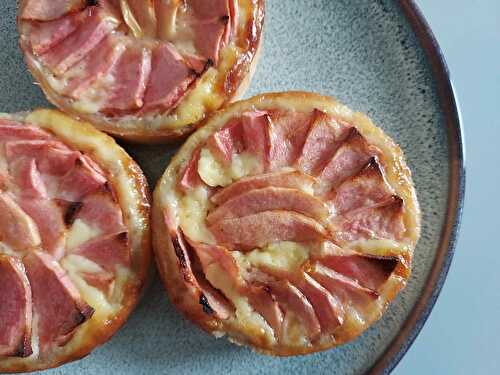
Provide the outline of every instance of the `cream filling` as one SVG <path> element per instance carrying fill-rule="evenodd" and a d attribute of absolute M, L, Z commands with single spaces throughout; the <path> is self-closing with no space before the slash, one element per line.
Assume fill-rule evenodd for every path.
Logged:
<path fill-rule="evenodd" d="M 221 187 L 227 186 L 241 178 L 249 175 L 259 167 L 259 160 L 252 154 L 246 152 L 232 154 L 232 161 L 230 166 L 226 167 L 217 161 L 211 151 L 207 148 L 203 148 L 200 153 L 200 158 L 198 164 L 198 173 L 203 181 L 208 185 L 212 187 L 223 186 Z"/>
<path fill-rule="evenodd" d="M 299 271 L 301 266 L 309 259 L 309 249 L 304 245 L 298 243 L 287 241 L 283 241 L 271 244 L 262 249 L 256 249 L 246 254 L 241 254 L 241 258 L 249 264 L 254 267 L 268 269 L 280 272 L 285 272 L 294 273 Z"/>
<path fill-rule="evenodd" d="M 179 206 L 179 215 L 181 227 L 186 235 L 193 240 L 210 244 L 214 244 L 215 240 L 206 225 L 206 219 L 210 206 L 210 202 L 208 198 L 208 190 L 201 186 L 200 186 L 191 193 L 180 199 Z"/>
<path fill-rule="evenodd" d="M 214 244 L 215 240 L 206 225 L 206 217 L 212 205 L 208 198 L 208 191 L 205 187 L 200 186 L 187 193 L 179 199 L 178 204 L 172 204 L 168 206 L 174 208 L 173 212 L 174 216 L 178 215 L 180 224 L 187 236 L 196 241 Z M 233 155 L 231 166 L 225 168 L 214 158 L 212 154 L 207 148 L 203 148 L 200 154 L 200 158 L 198 164 L 198 172 L 202 180 L 210 186 L 226 186 L 239 179 L 251 173 L 256 167 L 259 164 L 255 157 L 247 153 L 237 154 Z M 171 203 L 176 202 L 178 198 L 174 195 L 169 195 L 167 198 Z"/>
<path fill-rule="evenodd" d="M 122 267 L 117 267 L 115 274 L 113 290 L 111 297 L 106 296 L 103 292 L 95 287 L 88 284 L 84 279 L 83 274 L 88 273 L 100 273 L 105 272 L 99 265 L 84 257 L 74 254 L 70 254 L 61 260 L 62 267 L 67 271 L 71 279 L 79 291 L 83 299 L 91 306 L 95 309 L 92 319 L 103 320 L 107 319 L 117 313 L 122 307 L 121 302 L 123 298 L 123 288 L 128 279 L 132 276 L 130 272 Z"/>
<path fill-rule="evenodd" d="M 84 243 L 92 239 L 97 237 L 101 234 L 101 230 L 98 229 L 91 226 L 80 219 L 76 219 L 71 227 L 67 233 L 66 238 L 66 248 L 71 249 L 75 248 Z"/>

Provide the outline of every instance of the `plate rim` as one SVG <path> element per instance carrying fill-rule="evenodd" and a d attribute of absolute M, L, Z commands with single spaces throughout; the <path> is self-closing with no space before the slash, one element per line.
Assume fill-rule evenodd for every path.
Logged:
<path fill-rule="evenodd" d="M 367 372 L 369 374 L 389 374 L 398 364 L 414 342 L 427 320 L 441 292 L 451 264 L 457 242 L 461 221 L 464 203 L 466 174 L 465 163 L 465 148 L 463 127 L 459 104 L 455 92 L 449 70 L 445 58 L 437 40 L 420 8 L 414 0 L 401 0 L 396 2 L 412 29 L 431 66 L 433 76 L 437 86 L 437 90 L 440 107 L 444 115 L 449 147 L 448 158 L 450 162 L 449 175 L 449 185 L 446 214 L 447 219 L 442 230 L 434 262 L 423 291 L 402 327 L 387 349 Z"/>

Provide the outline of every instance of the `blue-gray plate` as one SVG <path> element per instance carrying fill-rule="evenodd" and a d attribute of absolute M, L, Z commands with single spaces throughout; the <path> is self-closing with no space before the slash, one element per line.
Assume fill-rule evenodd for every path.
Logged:
<path fill-rule="evenodd" d="M 169 302 L 157 277 L 128 322 L 112 340 L 84 359 L 47 372 L 54 374 L 198 374 L 266 374 L 270 373 L 327 374 L 388 373 L 398 362 L 418 334 L 438 296 L 451 261 L 462 206 L 464 182 L 463 149 L 459 115 L 445 63 L 432 34 L 412 0 L 267 0 L 264 49 L 255 77 L 247 96 L 264 92 L 296 89 L 313 91 L 333 96 L 352 108 L 366 113 L 402 146 L 413 174 L 423 215 L 422 236 L 414 254 L 413 272 L 407 288 L 394 300 L 384 317 L 354 342 L 326 352 L 296 358 L 275 358 L 259 355 L 221 339 L 211 337 L 183 319 Z M 49 105 L 25 67 L 18 47 L 15 26 L 15 0 L 4 3 L 0 23 L 0 112 L 15 112 Z M 163 171 L 176 146 L 133 146 L 125 145 L 128 150 L 142 166 L 152 186 Z"/>

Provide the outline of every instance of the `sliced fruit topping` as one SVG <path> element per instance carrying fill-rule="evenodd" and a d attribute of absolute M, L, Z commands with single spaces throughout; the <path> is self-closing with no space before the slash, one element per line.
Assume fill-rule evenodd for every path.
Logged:
<path fill-rule="evenodd" d="M 301 280 L 296 283 L 297 286 L 312 305 L 320 323 L 322 333 L 330 334 L 338 327 L 343 324 L 344 316 L 344 309 L 340 300 L 333 295 L 310 276 L 306 273 L 304 273 Z"/>
<path fill-rule="evenodd" d="M 274 187 L 278 187 L 302 190 L 311 190 L 315 180 L 311 177 L 298 171 L 283 171 L 256 175 L 254 176 L 244 177 L 230 185 L 218 191 L 211 197 L 211 201 L 216 204 L 221 205 L 227 201 L 247 191 L 255 189 L 260 189 L 273 186 Z"/>
<path fill-rule="evenodd" d="M 197 50 L 202 56 L 208 59 L 216 65 L 218 65 L 220 48 L 224 42 L 224 36 L 229 25 L 229 16 L 218 18 L 212 20 L 200 21 L 196 21 L 192 26 L 193 29 L 196 36 L 194 43 Z"/>
<path fill-rule="evenodd" d="M 186 0 L 187 5 L 192 8 L 198 19 L 207 20 L 228 16 L 229 9 L 228 6 L 228 0 L 216 0 L 212 1 L 200 0 Z"/>
<path fill-rule="evenodd" d="M 27 215 L 19 205 L 14 200 L 9 193 L 0 192 L 0 241 L 5 243 L 16 250 L 28 250 L 39 246 L 41 242 L 40 234 L 36 225 L 31 217 Z"/>
<path fill-rule="evenodd" d="M 64 252 L 64 242 L 66 227 L 64 221 L 62 212 L 59 206 L 53 201 L 49 199 L 23 198 L 18 200 L 18 203 L 22 208 L 30 217 L 36 225 L 40 235 L 43 249 L 53 255 L 56 259 L 60 259 Z"/>
<path fill-rule="evenodd" d="M 142 46 L 129 45 L 122 54 L 110 73 L 113 78 L 113 83 L 110 89 L 109 96 L 106 104 L 104 105 L 105 111 L 111 114 L 129 110 L 136 110 L 142 107 L 144 102 L 144 95 L 151 70 L 151 50 Z"/>
<path fill-rule="evenodd" d="M 173 237 L 172 240 L 180 271 L 183 277 L 184 282 L 193 290 L 198 297 L 199 304 L 200 304 L 204 313 L 208 315 L 213 315 L 217 318 L 225 320 L 229 318 L 233 311 L 232 307 L 222 294 L 210 285 L 203 275 L 198 274 L 195 276 L 192 263 L 188 249 L 189 245 L 185 241 L 183 233 L 179 230 Z"/>
<path fill-rule="evenodd" d="M 191 158 L 181 175 L 181 177 L 178 186 L 183 190 L 188 190 L 193 188 L 203 183 L 198 173 L 198 164 L 200 156 L 200 148 L 197 148 L 193 153 Z"/>
<path fill-rule="evenodd" d="M 30 126 L 21 126 L 21 124 L 15 121 L 0 118 L 0 137 L 4 142 L 13 140 L 24 139 L 28 140 L 29 139 L 33 140 L 34 139 L 47 139 L 51 136 L 44 131 L 36 127 Z"/>
<path fill-rule="evenodd" d="M 24 263 L 32 290 L 34 311 L 38 318 L 38 326 L 39 344 L 42 351 L 55 344 L 61 346 L 65 344 L 72 336 L 76 328 L 90 318 L 95 310 L 85 303 L 66 273 L 52 256 L 36 251 L 27 255 L 24 259 Z"/>
<path fill-rule="evenodd" d="M 74 213 L 73 221 L 79 219 L 88 224 L 99 229 L 102 233 L 111 234 L 119 233 L 125 231 L 126 227 L 124 223 L 121 209 L 117 202 L 113 200 L 111 195 L 103 192 L 98 192 L 87 196 L 86 196 L 78 207 L 78 211 Z"/>
<path fill-rule="evenodd" d="M 150 111 L 154 109 L 158 109 L 164 111 L 174 108 L 181 98 L 183 97 L 189 86 L 196 79 L 196 74 L 186 66 L 181 56 L 170 43 L 162 43 L 153 50 L 151 72 L 144 97 L 144 104 L 143 111 Z"/>
<path fill-rule="evenodd" d="M 56 196 L 57 198 L 69 201 L 80 201 L 86 195 L 91 194 L 100 190 L 105 189 L 106 181 L 107 181 L 105 177 L 93 168 L 86 158 L 82 156 L 76 160 L 72 169 L 61 179 Z"/>
<path fill-rule="evenodd" d="M 200 292 L 199 303 L 202 307 L 205 314 L 209 315 L 213 315 L 219 319 L 226 320 L 230 318 L 234 313 L 234 308 L 226 298 L 216 289 L 211 286 L 205 279 L 200 277 L 198 283 L 199 281 Z"/>
<path fill-rule="evenodd" d="M 241 153 L 245 148 L 242 125 L 241 120 L 238 119 L 231 121 L 221 129 L 213 134 L 207 141 L 207 145 L 211 152 L 222 165 L 227 166 L 231 164 L 234 153 L 235 154 Z"/>
<path fill-rule="evenodd" d="M 183 4 L 183 0 L 173 0 L 167 1 L 163 0 L 155 1 L 155 7 L 157 22 L 157 35 L 160 40 L 167 41 L 171 41 L 173 40 L 177 30 L 177 16 L 179 9 Z"/>
<path fill-rule="evenodd" d="M 152 37 L 156 36 L 157 26 L 157 20 L 155 12 L 155 1 L 151 0 L 120 0 L 120 6 L 124 20 L 132 31 L 135 37 L 139 38 L 146 37 Z"/>
<path fill-rule="evenodd" d="M 145 35 L 142 29 L 134 15 L 133 11 L 129 5 L 129 1 L 125 0 L 117 0 L 119 3 L 119 7 L 124 21 L 128 27 L 132 35 L 136 38 L 141 38 Z"/>
<path fill-rule="evenodd" d="M 155 11 L 155 4 L 158 0 L 129 0 L 129 3 L 134 13 L 135 17 L 142 29 L 145 36 L 149 36 L 152 37 L 156 36 L 157 28 L 157 19 Z"/>
<path fill-rule="evenodd" d="M 62 175 L 67 173 L 74 166 L 79 155 L 79 153 L 68 149 L 65 145 L 57 141 L 35 140 L 18 140 L 14 141 L 9 141 L 5 143 L 6 156 L 9 162 L 15 161 L 22 157 L 33 158 L 37 161 L 37 168 L 42 174 L 46 173 L 52 175 Z"/>
<path fill-rule="evenodd" d="M 330 161 L 348 133 L 350 126 L 319 110 L 314 110 L 312 123 L 300 156 L 297 162 L 298 168 L 308 174 L 313 175 L 319 174 L 326 164 Z"/>
<path fill-rule="evenodd" d="M 300 290 L 289 282 L 284 280 L 273 283 L 270 287 L 271 291 L 276 297 L 280 305 L 282 305 L 286 310 L 290 310 L 299 318 L 306 328 L 306 333 L 311 341 L 316 341 L 319 337 L 321 333 L 321 326 L 312 305 Z"/>
<path fill-rule="evenodd" d="M 92 88 L 95 83 L 105 80 L 107 76 L 115 67 L 124 51 L 124 47 L 116 37 L 108 35 L 77 64 L 70 69 L 66 74 L 67 80 L 66 85 L 62 91 L 64 95 L 77 99 L 83 96 L 89 88 Z"/>
<path fill-rule="evenodd" d="M 282 331 L 284 320 L 284 315 L 279 305 L 275 296 L 271 292 L 271 288 L 266 285 L 260 285 L 250 285 L 246 293 L 249 299 L 251 305 L 265 320 L 273 330 L 276 339 L 279 340 L 282 336 Z"/>
<path fill-rule="evenodd" d="M 389 199 L 375 206 L 352 211 L 342 216 L 337 217 L 331 223 L 331 229 L 334 241 L 339 244 L 343 244 L 362 239 L 383 239 L 400 240 L 405 232 L 405 228 L 403 220 L 403 200 L 397 196 L 391 196 Z"/>
<path fill-rule="evenodd" d="M 272 120 L 270 124 L 269 141 L 270 146 L 269 151 L 269 156 L 270 170 L 276 170 L 283 167 L 287 167 L 293 165 L 301 153 L 311 122 L 311 117 L 310 113 L 292 112 L 287 113 L 277 113 L 271 116 Z"/>
<path fill-rule="evenodd" d="M 268 244 L 279 241 L 291 241 L 300 242 L 320 240 L 324 239 L 327 235 L 325 229 L 315 220 L 300 214 L 287 211 L 266 211 L 255 214 L 233 219 L 221 220 L 209 226 L 218 243 L 222 244 L 230 249 L 249 250 L 258 247 L 262 247 Z"/>
<path fill-rule="evenodd" d="M 81 11 L 72 13 L 66 17 L 46 22 L 35 22 L 32 24 L 29 36 L 30 43 L 34 53 L 38 55 L 46 52 L 59 43 L 79 28 L 85 20 L 88 15 L 88 11 Z"/>
<path fill-rule="evenodd" d="M 387 280 L 394 271 L 399 262 L 397 258 L 393 257 L 372 257 L 364 255 L 344 255 L 340 256 L 328 256 L 321 259 L 321 263 L 333 270 L 352 279 L 362 286 L 372 290 L 377 291 Z"/>
<path fill-rule="evenodd" d="M 192 26 L 195 34 L 194 43 L 198 52 L 203 56 L 216 64 L 218 63 L 220 49 L 222 45 L 227 43 L 230 31 L 230 14 L 228 0 L 203 1 L 197 0 L 187 0 L 185 4 L 193 10 L 194 21 Z"/>
<path fill-rule="evenodd" d="M 115 276 L 113 273 L 104 271 L 100 269 L 98 273 L 85 272 L 81 273 L 82 278 L 84 279 L 87 284 L 101 291 L 106 295 L 109 296 L 112 292 L 114 285 L 115 280 Z"/>
<path fill-rule="evenodd" d="M 48 194 L 43 180 L 36 164 L 36 160 L 33 158 L 21 158 L 10 164 L 10 173 L 15 184 L 19 187 L 21 195 L 33 198 L 47 198 Z"/>
<path fill-rule="evenodd" d="M 269 129 L 271 121 L 269 115 L 265 112 L 255 112 L 245 113 L 242 115 L 243 135 L 246 150 L 257 156 L 263 171 L 267 169 L 269 150 Z"/>
<path fill-rule="evenodd" d="M 214 245 L 209 245 L 201 243 L 197 243 L 192 241 L 190 243 L 192 247 L 195 251 L 197 256 L 200 261 L 204 271 L 206 273 L 209 266 L 213 264 L 218 264 L 227 275 L 231 277 L 231 279 L 235 280 L 239 278 L 239 270 L 237 265 L 234 259 L 226 248 L 220 246 Z"/>
<path fill-rule="evenodd" d="M 207 218 L 208 224 L 218 222 L 216 221 L 242 217 L 264 211 L 281 210 L 297 212 L 312 218 L 320 222 L 325 222 L 328 217 L 329 213 L 327 206 L 320 200 L 311 195 L 295 189 L 275 187 L 266 187 L 266 188 L 250 190 L 239 195 L 227 201 L 208 214 Z"/>
<path fill-rule="evenodd" d="M 32 318 L 32 301 L 30 285 L 25 272 L 23 264 L 17 259 L 0 254 L 0 294 L 2 298 L 0 305 L 0 356 L 6 356 L 27 357 L 32 353 L 31 342 Z"/>
<path fill-rule="evenodd" d="M 101 8 L 111 16 L 112 16 L 121 23 L 122 23 L 123 19 L 123 15 L 121 11 L 121 7 L 120 2 L 122 0 L 90 0 L 95 2 L 97 6 Z M 121 24 L 119 29 L 123 31 L 124 27 Z"/>
<path fill-rule="evenodd" d="M 363 137 L 355 128 L 351 128 L 347 137 L 344 142 L 337 150 L 334 156 L 327 164 L 318 176 L 319 180 L 319 193 L 326 193 L 350 177 L 356 174 L 366 165 L 373 155 L 374 152 Z"/>
<path fill-rule="evenodd" d="M 72 253 L 85 257 L 97 264 L 107 271 L 114 272 L 118 266 L 129 266 L 131 261 L 130 254 L 130 250 L 128 244 L 128 236 L 126 232 L 122 233 L 107 235 L 88 241 L 72 251 Z"/>
<path fill-rule="evenodd" d="M 364 168 L 356 175 L 346 180 L 336 189 L 331 192 L 328 196 L 328 204 L 332 207 L 336 214 L 341 214 L 364 207 L 372 206 L 378 203 L 386 200 L 390 198 L 392 194 L 392 190 L 386 182 L 376 158 L 372 158 Z"/>
<path fill-rule="evenodd" d="M 371 289 L 362 286 L 357 282 L 318 263 L 313 265 L 310 273 L 313 278 L 327 290 L 345 304 L 353 303 L 358 307 L 364 308 L 368 304 L 378 298 L 378 293 Z"/>
<path fill-rule="evenodd" d="M 58 44 L 40 56 L 41 61 L 56 75 L 61 75 L 81 60 L 103 40 L 117 25 L 116 20 L 110 17 L 98 7 L 91 7 L 86 10 L 88 16 L 78 29 Z"/>
<path fill-rule="evenodd" d="M 46 21 L 57 19 L 67 14 L 81 10 L 86 6 L 88 0 L 26 0 L 20 14 L 23 19 Z"/>

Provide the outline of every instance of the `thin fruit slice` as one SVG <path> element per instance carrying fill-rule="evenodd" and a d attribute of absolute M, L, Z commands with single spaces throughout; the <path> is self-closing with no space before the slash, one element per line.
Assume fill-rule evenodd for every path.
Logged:
<path fill-rule="evenodd" d="M 91 317 L 94 311 L 82 298 L 80 294 L 62 267 L 49 255 L 35 250 L 23 259 L 33 294 L 34 311 L 38 319 L 38 330 L 40 349 L 44 351 L 55 343 L 59 346 L 64 345 L 71 337 L 77 327 Z"/>
<path fill-rule="evenodd" d="M 13 356 L 26 357 L 32 354 L 31 340 L 32 320 L 32 299 L 30 286 L 25 271 L 23 264 L 17 259 L 9 257 L 4 255 L 0 255 L 0 294 L 2 297 L 2 302 L 0 305 L 0 356 L 4 356 L 8 357 Z"/>

